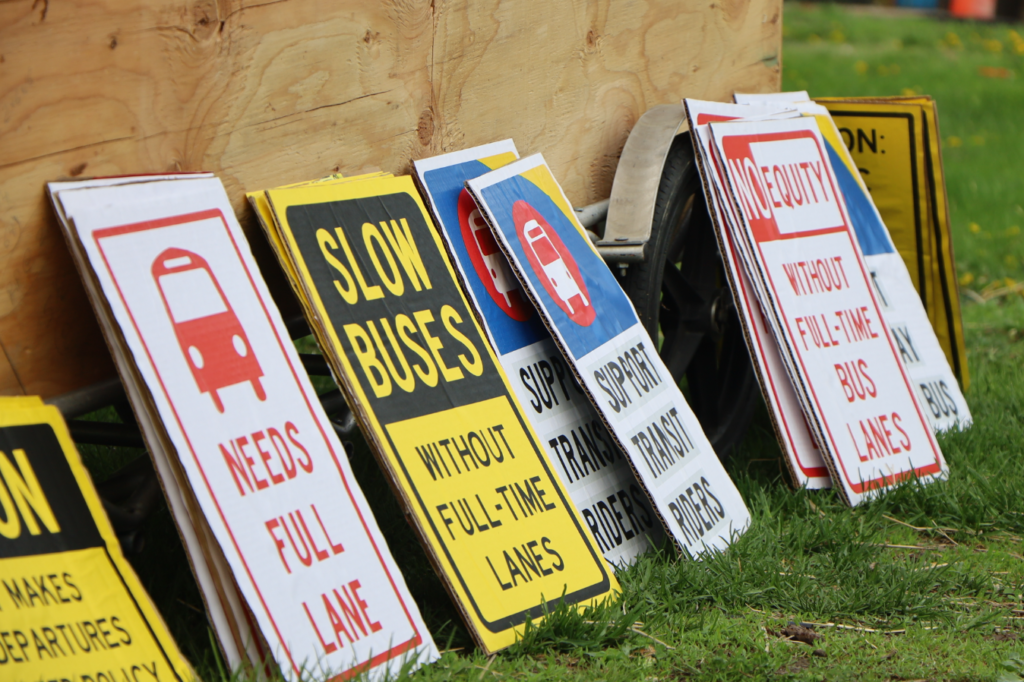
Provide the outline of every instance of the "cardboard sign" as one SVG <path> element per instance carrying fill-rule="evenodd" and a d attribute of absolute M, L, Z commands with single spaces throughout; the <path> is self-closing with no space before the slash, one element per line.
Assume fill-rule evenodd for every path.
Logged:
<path fill-rule="evenodd" d="M 969 408 L 941 346 L 934 329 L 920 297 L 916 293 L 904 260 L 899 254 L 861 175 L 861 170 L 886 187 L 895 179 L 911 180 L 914 162 L 895 153 L 890 163 L 876 163 L 874 168 L 858 170 L 849 148 L 877 146 L 878 137 L 869 139 L 859 130 L 857 139 L 851 130 L 838 130 L 827 109 L 811 102 L 796 102 L 791 105 L 806 115 L 814 116 L 823 138 L 859 243 L 888 326 L 933 429 L 945 430 L 957 425 L 964 429 L 972 423 Z M 903 149 L 909 138 L 901 137 L 898 130 L 883 130 L 881 141 L 886 146 L 885 132 L 889 134 L 896 150 Z M 907 193 L 892 205 L 897 206 L 916 196 L 927 197 L 908 184 L 901 189 Z M 882 191 L 881 200 L 892 202 L 892 196 Z M 898 220 L 907 213 L 898 209 L 894 217 Z M 937 269 L 937 263 L 927 271 L 933 274 Z M 887 158 L 889 154 L 877 154 L 878 158 Z M 784 93 L 796 97 L 804 93 Z"/>
<path fill-rule="evenodd" d="M 69 682 L 194 680 L 195 676 L 122 552 L 110 523 L 58 410 L 33 398 L 0 398 L 0 541 L 0 623 L 0 677 L 13 681 L 59 680 Z"/>
<path fill-rule="evenodd" d="M 152 409 L 148 390 L 132 359 L 132 353 L 121 334 L 118 324 L 107 307 L 104 295 L 88 264 L 88 257 L 77 238 L 60 200 L 60 193 L 67 190 L 166 181 L 186 181 L 214 177 L 208 173 L 181 173 L 156 176 L 131 176 L 48 183 L 50 199 L 64 232 L 65 238 L 90 300 L 97 314 L 97 320 L 112 351 L 112 356 L 132 405 L 174 520 L 188 555 L 190 567 L 200 588 L 209 620 L 228 664 L 233 669 L 242 666 L 261 666 L 268 656 L 268 649 L 240 595 L 227 563 L 198 505 L 158 415 Z"/>
<path fill-rule="evenodd" d="M 628 563 L 662 537 L 662 526 L 622 452 L 608 433 L 519 282 L 464 183 L 519 158 L 511 139 L 505 141 L 414 162 L 418 177 L 460 277 L 531 424 L 547 448 L 546 453 L 607 560 L 619 566 Z"/>
<path fill-rule="evenodd" d="M 405 660 L 429 661 L 438 654 L 355 481 L 343 449 L 319 403 L 217 178 L 61 191 L 58 196 L 127 345 L 198 504 L 230 566 L 240 589 L 286 678 L 298 679 L 311 669 L 328 676 L 368 670 L 373 678 L 395 673 Z"/>
<path fill-rule="evenodd" d="M 946 466 L 892 339 L 885 332 L 884 319 L 815 120 L 803 119 L 749 123 L 709 123 L 718 157 L 743 222 L 740 234 L 734 235 L 784 354 L 790 357 L 791 374 L 832 475 L 851 505 L 863 501 L 873 491 L 913 476 L 929 478 L 945 476 Z"/>
<path fill-rule="evenodd" d="M 894 97 L 878 99 L 852 99 L 828 98 L 819 100 L 830 112 L 846 146 L 864 178 L 894 243 L 905 264 L 948 362 L 965 389 L 970 385 L 959 300 L 935 102 L 929 97 L 906 98 Z M 954 399 L 943 405 L 938 400 L 936 405 L 946 418 L 955 405 Z"/>
<path fill-rule="evenodd" d="M 747 509 L 678 388 L 624 292 L 579 225 L 571 207 L 541 156 L 535 154 L 466 183 L 513 267 L 594 406 L 598 409 L 619 447 L 628 454 L 634 471 L 674 540 L 692 555 L 723 548 L 750 523 Z"/>
<path fill-rule="evenodd" d="M 546 603 L 563 599 L 570 603 L 587 602 L 608 595 L 619 586 L 551 467 L 456 280 L 441 243 L 410 178 L 383 177 L 349 182 L 331 182 L 266 192 L 275 225 L 286 248 L 309 319 L 367 439 L 384 468 L 441 577 L 484 651 L 494 651 L 512 644 L 526 617 L 542 617 Z"/>
<path fill-rule="evenodd" d="M 730 226 L 739 225 L 734 204 L 726 189 L 727 184 L 713 156 L 709 122 L 757 117 L 796 117 L 798 112 L 778 106 L 761 106 L 735 105 L 687 99 L 683 103 L 686 110 L 708 207 L 712 217 L 739 318 L 744 330 L 753 365 L 794 486 L 818 489 L 831 487 L 831 477 L 805 418 L 801 404 L 788 374 L 777 344 L 738 252 Z"/>

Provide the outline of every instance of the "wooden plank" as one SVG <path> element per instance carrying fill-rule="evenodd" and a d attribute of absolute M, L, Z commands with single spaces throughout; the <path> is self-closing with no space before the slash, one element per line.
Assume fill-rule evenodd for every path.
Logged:
<path fill-rule="evenodd" d="M 485 143 L 501 137 L 512 136 L 521 154 L 542 152 L 571 202 L 581 205 L 608 198 L 619 154 L 635 121 L 651 106 L 679 102 L 683 96 L 730 101 L 733 91 L 776 92 L 780 86 L 781 3 L 774 0 L 729 1 L 706 4 L 687 0 L 592 2 L 500 2 L 496 0 L 458 0 L 438 4 L 433 71 L 435 106 L 440 121 L 434 122 L 436 144 L 443 152 Z"/>
<path fill-rule="evenodd" d="M 244 202 L 244 190 L 278 185 L 341 170 L 348 174 L 369 168 L 408 173 L 410 160 L 511 135 L 524 153 L 542 151 L 575 203 L 607 197 L 617 158 L 631 125 L 648 107 L 690 96 L 724 99 L 734 90 L 769 91 L 778 89 L 781 24 L 780 0 L 729 0 L 708 5 L 690 0 L 544 2 L 540 0 L 392 0 L 373 4 L 351 0 L 192 0 L 12 0 L 0 4 L 0 304 L 0 343 L 7 355 L 0 362 L 0 394 L 24 392 L 53 396 L 114 374 L 107 351 L 45 199 L 43 183 L 61 178 L 184 170 L 211 170 L 222 178 L 278 300 L 286 310 L 297 310 Z"/>

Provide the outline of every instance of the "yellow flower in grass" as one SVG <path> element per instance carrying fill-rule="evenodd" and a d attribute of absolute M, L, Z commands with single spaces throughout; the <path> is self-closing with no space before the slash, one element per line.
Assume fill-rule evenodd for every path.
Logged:
<path fill-rule="evenodd" d="M 863 75 L 867 73 L 869 69 L 869 65 L 864 60 L 858 60 L 854 65 L 854 69 L 858 74 Z"/>
<path fill-rule="evenodd" d="M 955 148 L 962 146 L 962 140 L 957 136 L 949 136 L 946 141 L 948 147 Z"/>
<path fill-rule="evenodd" d="M 956 49 L 963 49 L 963 44 L 959 36 L 955 32 L 949 31 L 946 35 L 943 41 L 946 46 Z"/>
<path fill-rule="evenodd" d="M 959 281 L 960 286 L 965 287 L 971 284 L 975 279 L 974 273 L 968 272 L 960 276 Z"/>
<path fill-rule="evenodd" d="M 1011 268 L 1016 269 L 1020 264 L 1018 259 L 1015 255 L 1011 254 L 1007 254 L 1004 258 L 1004 262 L 1007 266 Z M 1013 286 L 1014 283 L 1008 277 L 1006 286 Z"/>
<path fill-rule="evenodd" d="M 901 94 L 904 96 L 915 96 L 920 94 L 917 89 L 913 88 L 908 88 L 906 87 L 902 89 Z"/>
<path fill-rule="evenodd" d="M 980 225 L 972 221 L 969 225 L 969 229 L 972 233 L 976 234 L 980 232 L 982 230 L 981 229 Z"/>
<path fill-rule="evenodd" d="M 833 42 L 839 44 L 843 43 L 847 40 L 843 32 L 838 29 L 833 29 L 829 35 L 829 39 Z"/>
<path fill-rule="evenodd" d="M 1019 235 L 1021 231 L 1019 226 L 1015 225 L 1006 229 L 1004 233 L 1005 236 L 1011 237 Z"/>
<path fill-rule="evenodd" d="M 1003 45 L 1001 41 L 997 39 L 985 39 L 982 43 L 984 49 L 990 52 L 995 53 L 1001 53 L 1003 49 Z"/>

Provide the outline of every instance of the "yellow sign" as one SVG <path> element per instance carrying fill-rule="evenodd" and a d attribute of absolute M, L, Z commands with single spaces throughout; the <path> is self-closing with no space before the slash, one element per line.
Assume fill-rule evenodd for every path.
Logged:
<path fill-rule="evenodd" d="M 43 404 L 36 398 L 0 398 L 0 680 L 32 682 L 49 679 L 58 682 L 157 682 L 186 681 L 196 679 L 130 565 L 125 560 L 111 526 L 57 409 Z"/>
<path fill-rule="evenodd" d="M 881 99 L 851 99 L 827 98 L 816 100 L 829 110 L 863 178 L 920 295 L 939 342 L 954 372 L 966 391 L 969 382 L 944 178 L 940 151 L 937 118 L 934 101 L 926 97 L 906 98 L 894 97 Z"/>
<path fill-rule="evenodd" d="M 607 595 L 619 586 L 588 529 L 581 522 L 561 482 L 549 464 L 459 286 L 449 260 L 411 179 L 380 176 L 266 191 L 267 204 L 253 200 L 284 261 L 314 331 L 368 440 L 394 485 L 435 565 L 481 647 L 490 652 L 511 645 L 526 618 L 540 618 L 547 602 L 584 603 Z"/>

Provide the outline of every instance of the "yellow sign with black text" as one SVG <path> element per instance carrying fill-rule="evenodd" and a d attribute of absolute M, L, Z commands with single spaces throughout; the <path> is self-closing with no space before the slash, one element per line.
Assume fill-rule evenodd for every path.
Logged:
<path fill-rule="evenodd" d="M 130 565 L 124 557 L 89 476 L 83 466 L 59 412 L 36 398 L 0 398 L 0 679 L 13 682 L 156 682 L 187 681 L 196 679 Z"/>
<path fill-rule="evenodd" d="M 614 576 L 547 459 L 458 284 L 448 257 L 410 177 L 374 177 L 359 180 L 316 183 L 267 191 L 262 219 L 265 229 L 277 231 L 283 260 L 317 337 L 362 428 L 476 640 L 488 653 L 512 644 L 526 619 L 543 617 L 547 602 L 589 603 L 619 589 Z"/>
<path fill-rule="evenodd" d="M 944 177 L 935 104 L 930 97 L 893 97 L 889 98 L 824 98 L 816 100 L 828 109 L 867 186 L 895 245 L 906 265 L 951 368 L 966 391 L 969 381 Z"/>

